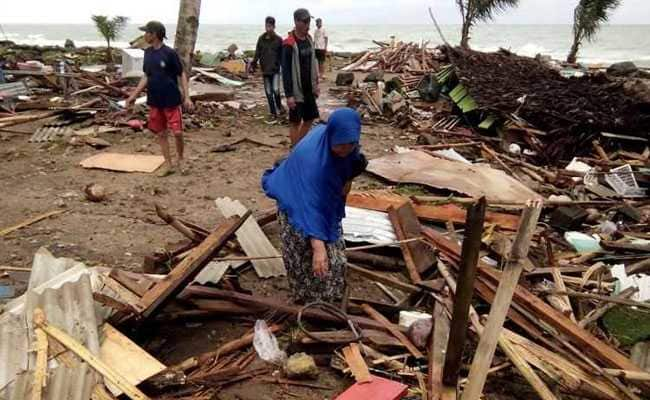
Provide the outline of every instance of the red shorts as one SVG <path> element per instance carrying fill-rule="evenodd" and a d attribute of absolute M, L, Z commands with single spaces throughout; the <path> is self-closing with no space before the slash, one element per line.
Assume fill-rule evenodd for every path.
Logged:
<path fill-rule="evenodd" d="M 181 107 L 162 108 L 152 107 L 150 106 L 147 128 L 156 134 L 160 134 L 169 131 L 175 135 L 182 135 L 182 116 Z"/>

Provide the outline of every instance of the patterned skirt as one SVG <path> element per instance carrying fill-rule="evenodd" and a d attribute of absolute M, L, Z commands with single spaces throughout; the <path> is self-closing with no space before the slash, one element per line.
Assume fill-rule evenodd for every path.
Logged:
<path fill-rule="evenodd" d="M 338 241 L 326 244 L 327 253 L 329 262 L 329 275 L 323 278 L 316 277 L 313 272 L 312 259 L 313 254 L 310 240 L 291 226 L 285 213 L 279 211 L 278 218 L 281 229 L 282 250 L 283 258 L 287 273 L 290 288 L 295 302 L 301 304 L 305 304 L 317 301 L 322 301 L 332 304 L 342 300 L 345 289 L 345 277 L 346 269 L 345 244 L 342 235 Z"/>

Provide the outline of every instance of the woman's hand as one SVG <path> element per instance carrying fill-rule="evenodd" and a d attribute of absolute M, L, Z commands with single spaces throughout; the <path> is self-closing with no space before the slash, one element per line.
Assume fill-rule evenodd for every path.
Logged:
<path fill-rule="evenodd" d="M 321 278 L 325 278 L 329 273 L 329 262 L 326 248 L 325 244 L 322 240 L 311 238 L 312 251 L 313 250 L 312 264 L 314 276 Z"/>

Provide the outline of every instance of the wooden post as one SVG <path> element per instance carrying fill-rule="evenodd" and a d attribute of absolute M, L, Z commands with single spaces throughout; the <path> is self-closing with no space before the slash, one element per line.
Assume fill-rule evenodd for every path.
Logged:
<path fill-rule="evenodd" d="M 445 354 L 449 340 L 449 336 L 450 322 L 442 303 L 435 301 L 433 312 L 434 326 L 430 341 L 428 359 L 428 369 L 429 373 L 427 389 L 429 399 L 434 400 L 443 400 L 446 394 L 451 391 L 455 392 L 456 386 L 450 387 L 446 387 L 443 383 L 443 367 L 445 360 Z"/>
<path fill-rule="evenodd" d="M 466 400 L 479 400 L 486 381 L 487 374 L 495 352 L 499 337 L 502 328 L 523 268 L 522 260 L 527 257 L 532 237 L 542 210 L 541 201 L 530 202 L 523 212 L 518 231 L 511 252 L 510 257 L 505 266 L 490 312 L 486 326 L 481 336 L 475 356 L 470 369 L 468 385 L 466 386 L 461 399 Z"/>
<path fill-rule="evenodd" d="M 443 381 L 445 385 L 456 387 L 467 332 L 468 314 L 473 292 L 484 222 L 486 207 L 486 197 L 482 198 L 468 210 L 467 217 L 465 235 L 462 246 L 459 276 L 459 285 L 454 296 L 454 304 L 453 313 L 443 372 Z"/>

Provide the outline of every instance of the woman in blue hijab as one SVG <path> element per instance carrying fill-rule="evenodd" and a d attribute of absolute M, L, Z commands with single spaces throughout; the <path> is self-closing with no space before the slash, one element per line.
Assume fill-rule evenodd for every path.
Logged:
<path fill-rule="evenodd" d="M 315 127 L 298 143 L 288 157 L 272 169 L 266 171 L 262 178 L 262 186 L 267 196 L 277 201 L 279 211 L 278 216 L 282 230 L 283 256 L 294 300 L 299 303 L 309 303 L 315 301 L 335 302 L 341 300 L 345 289 L 345 245 L 342 236 L 341 222 L 345 213 L 345 199 L 350 189 L 352 180 L 364 171 L 367 163 L 359 147 L 361 124 L 359 114 L 350 108 L 341 108 L 332 113 L 327 124 Z"/>

